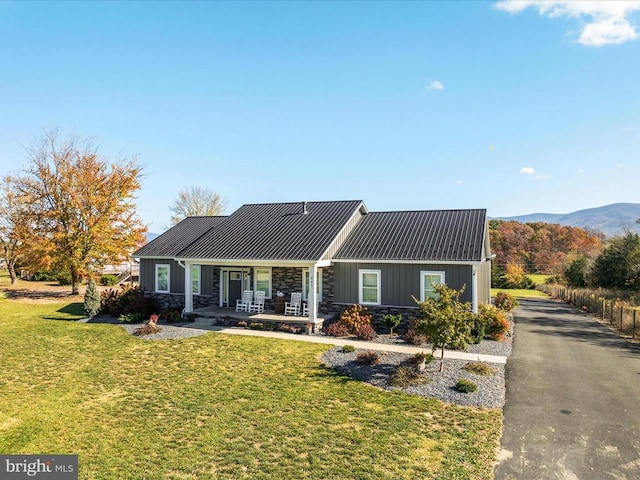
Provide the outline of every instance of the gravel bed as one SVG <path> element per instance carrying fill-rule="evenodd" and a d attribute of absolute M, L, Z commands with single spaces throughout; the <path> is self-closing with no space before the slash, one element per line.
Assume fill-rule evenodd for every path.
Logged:
<path fill-rule="evenodd" d="M 342 347 L 337 347 L 322 354 L 322 360 L 326 365 L 354 378 L 388 390 L 398 390 L 411 394 L 440 399 L 444 402 L 468 406 L 489 407 L 502 408 L 505 402 L 505 364 L 486 363 L 493 369 L 493 374 L 486 376 L 477 375 L 466 371 L 462 368 L 469 362 L 465 360 L 445 359 L 443 372 L 439 372 L 439 350 L 433 353 L 437 358 L 429 364 L 423 374 L 429 379 L 428 383 L 403 389 L 389 385 L 388 379 L 398 366 L 408 361 L 411 355 L 392 352 L 381 352 L 381 363 L 375 366 L 361 365 L 355 361 L 358 350 L 351 353 L 342 352 Z M 481 343 L 468 345 L 466 351 L 472 353 L 503 356 L 511 356 L 514 324 L 510 318 L 511 328 L 504 341 L 483 340 Z M 466 379 L 474 382 L 479 387 L 474 393 L 460 393 L 454 387 L 459 379 Z M 371 343 L 384 344 L 409 345 L 401 337 L 380 335 Z M 425 343 L 418 346 L 429 352 L 433 349 L 431 344 Z"/>
<path fill-rule="evenodd" d="M 208 331 L 194 328 L 186 328 L 179 325 L 163 325 L 161 324 L 157 326 L 162 329 L 159 333 L 140 336 L 138 338 L 146 340 L 158 340 L 175 339 L 188 338 L 202 335 L 209 332 Z M 129 333 L 133 335 L 134 331 L 145 324 L 123 324 L 122 327 Z"/>
<path fill-rule="evenodd" d="M 436 359 L 428 365 L 423 373 L 428 379 L 428 383 L 403 389 L 389 385 L 388 378 L 400 364 L 409 360 L 411 355 L 392 352 L 381 352 L 381 363 L 373 366 L 361 365 L 356 362 L 356 356 L 359 350 L 351 353 L 342 352 L 342 347 L 337 347 L 324 353 L 321 358 L 324 364 L 354 378 L 388 390 L 399 390 L 406 393 L 439 399 L 448 403 L 470 406 L 501 408 L 505 402 L 505 387 L 504 364 L 487 363 L 493 370 L 493 374 L 486 376 L 475 375 L 466 371 L 461 368 L 469 362 L 465 360 L 445 359 L 444 372 L 437 372 L 440 361 Z M 479 387 L 474 393 L 460 393 L 455 388 L 455 384 L 460 379 L 472 380 Z"/>

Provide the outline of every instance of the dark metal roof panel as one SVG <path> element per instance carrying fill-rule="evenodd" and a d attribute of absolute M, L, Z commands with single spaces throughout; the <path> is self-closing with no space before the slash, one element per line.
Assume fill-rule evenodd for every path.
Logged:
<path fill-rule="evenodd" d="M 184 249 L 177 257 L 192 259 L 206 259 L 283 260 L 315 261 L 319 259 L 354 213 L 363 206 L 362 201 L 330 201 L 326 202 L 307 202 L 305 214 L 303 202 L 266 204 L 251 204 L 242 206 L 208 234 Z"/>
<path fill-rule="evenodd" d="M 142 247 L 134 253 L 133 257 L 164 257 L 173 258 L 192 243 L 223 222 L 228 217 L 224 216 L 204 216 L 200 217 L 188 217 L 177 224 Z"/>
<path fill-rule="evenodd" d="M 385 212 L 373 212 L 366 214 L 333 258 L 335 259 L 364 260 L 431 261 L 481 261 L 486 227 L 486 209 L 475 209 L 471 210 L 448 210 Z"/>

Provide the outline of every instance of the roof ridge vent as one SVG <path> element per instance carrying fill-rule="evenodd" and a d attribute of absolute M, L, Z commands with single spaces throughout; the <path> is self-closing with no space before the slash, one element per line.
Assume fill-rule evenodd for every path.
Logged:
<path fill-rule="evenodd" d="M 303 214 L 306 215 L 308 214 L 308 202 L 304 201 L 303 204 Z"/>

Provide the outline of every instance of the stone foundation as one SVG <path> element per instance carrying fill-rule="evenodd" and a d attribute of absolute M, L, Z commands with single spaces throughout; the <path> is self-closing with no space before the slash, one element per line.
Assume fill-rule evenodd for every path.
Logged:
<path fill-rule="evenodd" d="M 409 329 L 413 328 L 413 323 L 418 317 L 420 313 L 418 307 L 403 307 L 383 306 L 367 306 L 367 313 L 373 315 L 371 323 L 375 330 L 379 334 L 388 334 L 389 330 L 384 323 L 382 316 L 388 314 L 396 315 L 401 314 L 402 318 L 401 323 L 394 329 L 394 333 L 404 334 Z M 343 304 L 327 303 L 328 313 L 333 313 L 335 321 L 339 320 L 340 316 L 345 310 L 351 306 L 350 304 Z M 329 324 L 329 322 L 325 322 L 325 326 Z"/>

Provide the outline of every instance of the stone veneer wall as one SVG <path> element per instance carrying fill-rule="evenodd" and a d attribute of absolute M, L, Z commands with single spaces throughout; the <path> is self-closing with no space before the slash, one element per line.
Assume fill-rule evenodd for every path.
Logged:
<path fill-rule="evenodd" d="M 183 309 L 185 305 L 185 301 L 184 294 L 168 294 L 151 292 L 148 295 L 158 300 L 163 309 Z M 218 305 L 218 300 L 213 295 L 193 295 L 193 308 L 201 308 Z"/>
<path fill-rule="evenodd" d="M 394 331 L 403 335 L 408 329 L 413 328 L 413 323 L 419 314 L 419 309 L 410 307 L 376 306 L 366 306 L 368 313 L 373 315 L 371 323 L 378 334 L 390 333 L 386 326 L 382 317 L 383 315 L 390 314 L 396 315 L 401 314 L 403 319 L 400 324 Z M 340 315 L 351 305 L 343 304 L 337 304 L 331 303 L 328 307 L 328 313 L 333 313 L 335 321 L 339 321 Z"/>

